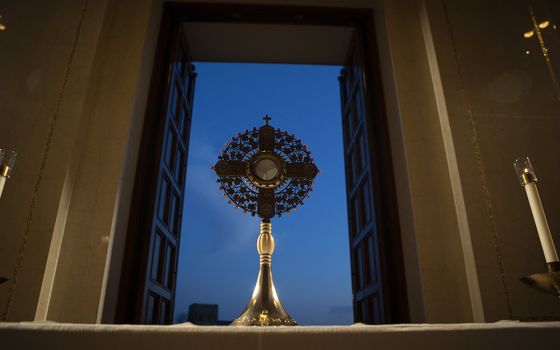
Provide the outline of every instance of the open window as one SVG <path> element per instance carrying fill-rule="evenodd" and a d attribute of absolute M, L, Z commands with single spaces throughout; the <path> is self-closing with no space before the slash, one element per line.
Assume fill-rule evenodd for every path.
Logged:
<path fill-rule="evenodd" d="M 274 6 L 195 4 L 165 4 L 154 68 L 139 160 L 120 287 L 116 322 L 160 324 L 170 323 L 173 313 L 178 251 L 189 139 L 191 111 L 193 103 L 195 72 L 190 60 L 182 27 L 185 22 L 206 23 L 233 23 L 241 25 L 269 24 L 290 26 L 299 25 L 341 26 L 353 29 L 354 35 L 340 79 L 345 157 L 354 312 L 354 321 L 368 323 L 392 323 L 408 321 L 408 310 L 389 143 L 375 43 L 371 10 Z"/>

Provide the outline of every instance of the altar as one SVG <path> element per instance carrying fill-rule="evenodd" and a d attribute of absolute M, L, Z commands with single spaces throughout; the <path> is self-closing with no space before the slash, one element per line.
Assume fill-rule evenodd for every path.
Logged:
<path fill-rule="evenodd" d="M 0 323 L 0 340 L 4 349 L 105 349 L 187 349 L 262 349 L 273 350 L 322 349 L 320 350 L 373 348 L 377 350 L 392 349 L 452 349 L 456 350 L 469 349 L 523 349 L 554 348 L 554 344 L 560 344 L 560 322 L 531 322 L 502 321 L 497 323 L 431 324 L 406 324 L 374 326 L 359 324 L 347 326 L 243 327 L 211 326 L 195 326 L 188 324 L 168 326 L 117 325 L 53 323 L 24 322 L 20 323 Z"/>

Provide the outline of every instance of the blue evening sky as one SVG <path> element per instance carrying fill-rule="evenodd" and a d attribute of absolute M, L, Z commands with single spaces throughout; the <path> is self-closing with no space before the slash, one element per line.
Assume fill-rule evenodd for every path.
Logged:
<path fill-rule="evenodd" d="M 275 284 L 281 301 L 288 312 L 299 324 L 349 324 L 353 322 L 352 309 L 347 218 L 342 143 L 339 88 L 337 78 L 341 67 L 304 65 L 196 63 L 198 74 L 191 131 L 186 190 L 180 251 L 175 313 L 187 312 L 190 303 L 219 304 L 219 319 L 232 321 L 242 312 L 252 294 L 258 271 L 258 257 L 256 243 L 260 221 L 229 204 L 218 189 L 215 173 L 209 168 L 216 162 L 219 151 L 237 133 L 264 124 L 262 118 L 266 113 L 272 117 L 271 125 L 294 134 L 308 145 L 321 172 L 317 177 L 311 196 L 299 210 L 272 220 L 272 228 L 276 243 L 272 267 Z"/>

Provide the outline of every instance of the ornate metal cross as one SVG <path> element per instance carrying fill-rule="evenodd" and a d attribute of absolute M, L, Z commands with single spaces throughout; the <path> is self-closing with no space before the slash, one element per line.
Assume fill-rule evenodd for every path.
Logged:
<path fill-rule="evenodd" d="M 247 130 L 242 134 L 240 133 L 227 144 L 214 167 L 220 187 L 235 205 L 267 221 L 276 215 L 280 216 L 284 212 L 288 212 L 303 203 L 318 172 L 310 152 L 295 136 L 274 128 L 268 124 L 271 119 L 267 114 L 264 118 L 266 124 L 257 129 Z"/>
<path fill-rule="evenodd" d="M 269 122 L 272 118 L 269 117 L 268 114 L 262 119 L 265 120 L 267 126 L 269 123 Z"/>

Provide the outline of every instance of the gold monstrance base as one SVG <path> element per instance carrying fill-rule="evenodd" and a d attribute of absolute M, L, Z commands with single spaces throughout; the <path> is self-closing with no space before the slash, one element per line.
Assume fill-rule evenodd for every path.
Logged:
<path fill-rule="evenodd" d="M 257 248 L 260 258 L 260 268 L 256 284 L 251 299 L 243 312 L 232 324 L 234 326 L 292 326 L 297 325 L 296 321 L 291 318 L 285 310 L 279 299 L 274 286 L 271 269 L 271 259 L 274 249 L 274 240 L 271 229 L 271 222 L 261 222 L 260 234 L 257 241 Z"/>

